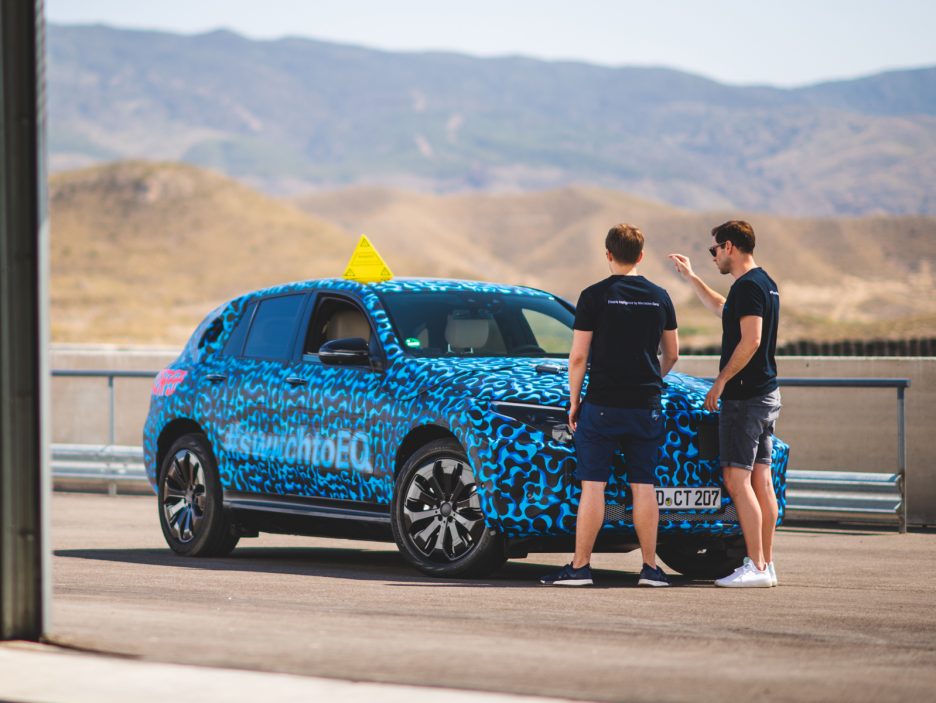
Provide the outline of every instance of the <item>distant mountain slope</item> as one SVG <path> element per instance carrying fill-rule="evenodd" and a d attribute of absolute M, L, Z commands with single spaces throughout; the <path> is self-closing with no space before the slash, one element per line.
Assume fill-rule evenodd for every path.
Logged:
<path fill-rule="evenodd" d="M 729 86 L 677 71 L 646 68 L 613 68 L 519 58 L 481 59 L 445 53 L 392 53 L 301 39 L 255 42 L 224 31 L 188 36 L 93 27 L 52 26 L 47 30 L 51 152 L 54 169 L 128 157 L 174 159 L 209 166 L 273 192 L 297 193 L 314 186 L 380 184 L 432 191 L 540 189 L 578 183 L 612 187 L 691 208 L 739 208 L 788 214 L 936 213 L 936 68 L 927 68 L 791 90 Z"/>
<path fill-rule="evenodd" d="M 796 95 L 812 104 L 834 107 L 873 115 L 936 115 L 936 68 L 921 68 L 908 70 L 892 71 L 854 80 L 822 83 L 793 91 Z"/>

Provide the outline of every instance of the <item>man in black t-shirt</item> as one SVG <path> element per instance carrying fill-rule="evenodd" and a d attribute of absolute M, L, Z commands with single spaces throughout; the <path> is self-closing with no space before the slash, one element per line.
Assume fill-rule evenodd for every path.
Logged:
<path fill-rule="evenodd" d="M 575 555 L 572 562 L 556 573 L 540 579 L 544 584 L 576 586 L 593 584 L 589 562 L 596 538 L 604 521 L 605 504 L 604 492 L 616 450 L 624 450 L 627 476 L 633 498 L 633 517 L 644 563 L 637 583 L 646 586 L 668 586 L 668 578 L 656 564 L 655 556 L 659 514 L 655 488 L 655 474 L 663 431 L 661 400 L 662 379 L 672 368 L 678 358 L 678 337 L 675 310 L 667 292 L 638 274 L 635 266 L 643 259 L 643 235 L 636 227 L 621 224 L 611 229 L 606 238 L 606 255 L 611 276 L 582 291 L 577 305 L 569 364 L 570 407 L 569 418 L 577 454 L 576 478 L 581 481 L 582 491 L 577 515 Z M 587 395 L 583 403 L 580 396 L 590 351 L 591 357 Z M 662 360 L 656 356 L 662 346 Z"/>
<path fill-rule="evenodd" d="M 771 471 L 773 429 L 781 407 L 775 359 L 780 299 L 777 285 L 754 260 L 755 234 L 750 224 L 743 221 L 730 221 L 712 229 L 713 243 L 709 250 L 720 273 L 731 275 L 735 280 L 726 298 L 708 287 L 693 271 L 689 259 L 679 254 L 669 255 L 677 270 L 690 283 L 703 304 L 721 318 L 723 331 L 720 371 L 705 400 L 705 409 L 716 413 L 720 397 L 719 448 L 724 483 L 736 506 L 748 554 L 743 564 L 731 574 L 716 581 L 716 585 L 730 587 L 768 587 L 778 585 L 772 551 L 778 512 Z"/>

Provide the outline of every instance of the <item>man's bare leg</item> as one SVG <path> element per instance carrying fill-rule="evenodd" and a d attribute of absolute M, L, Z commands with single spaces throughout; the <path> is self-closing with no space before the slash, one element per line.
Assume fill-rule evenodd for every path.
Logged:
<path fill-rule="evenodd" d="M 643 562 L 656 569 L 656 552 L 659 518 L 659 510 L 656 495 L 655 485 L 632 483 L 631 487 L 633 494 L 633 520 L 640 546 Z"/>
<path fill-rule="evenodd" d="M 597 536 L 604 522 L 605 503 L 604 494 L 606 482 L 588 481 L 582 481 L 582 491 L 576 519 L 576 546 L 572 564 L 573 568 L 580 568 L 589 563 Z"/>
<path fill-rule="evenodd" d="M 778 515 L 778 505 L 772 480 L 771 465 L 767 464 L 754 464 L 752 475 L 752 486 L 762 513 L 762 545 L 765 562 L 773 562 L 772 549 Z"/>
<path fill-rule="evenodd" d="M 752 471 L 735 467 L 725 466 L 723 470 L 724 483 L 736 506 L 746 546 L 748 556 L 760 571 L 767 567 L 763 551 L 762 533 L 763 517 L 758 499 L 752 487 Z"/>

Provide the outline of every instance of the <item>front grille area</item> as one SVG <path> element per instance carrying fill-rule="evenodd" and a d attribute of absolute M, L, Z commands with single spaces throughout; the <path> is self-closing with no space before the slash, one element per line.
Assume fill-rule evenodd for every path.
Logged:
<path fill-rule="evenodd" d="M 738 522 L 737 513 L 734 505 L 730 503 L 725 510 L 717 512 L 700 512 L 696 513 L 660 510 L 660 523 L 703 522 L 710 522 L 717 521 L 734 523 Z M 632 525 L 632 511 L 621 505 L 608 504 L 605 510 L 605 522 L 624 522 Z"/>

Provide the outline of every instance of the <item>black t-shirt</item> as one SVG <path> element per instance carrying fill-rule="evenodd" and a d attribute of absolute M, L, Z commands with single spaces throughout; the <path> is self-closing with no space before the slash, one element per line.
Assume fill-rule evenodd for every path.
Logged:
<path fill-rule="evenodd" d="M 741 338 L 740 319 L 745 316 L 757 316 L 763 318 L 760 346 L 746 366 L 727 383 L 722 398 L 732 400 L 747 399 L 769 393 L 778 387 L 775 354 L 780 304 L 779 292 L 776 284 L 763 269 L 758 267 L 738 278 L 731 287 L 725 303 L 722 315 L 723 336 L 720 369 L 725 367 Z"/>
<path fill-rule="evenodd" d="M 591 361 L 586 400 L 597 405 L 628 408 L 658 408 L 662 382 L 660 364 L 657 354 L 663 331 L 677 329 L 675 310 L 669 296 L 664 289 L 637 275 L 614 275 L 582 291 L 576 309 L 574 329 L 592 332 Z"/>

